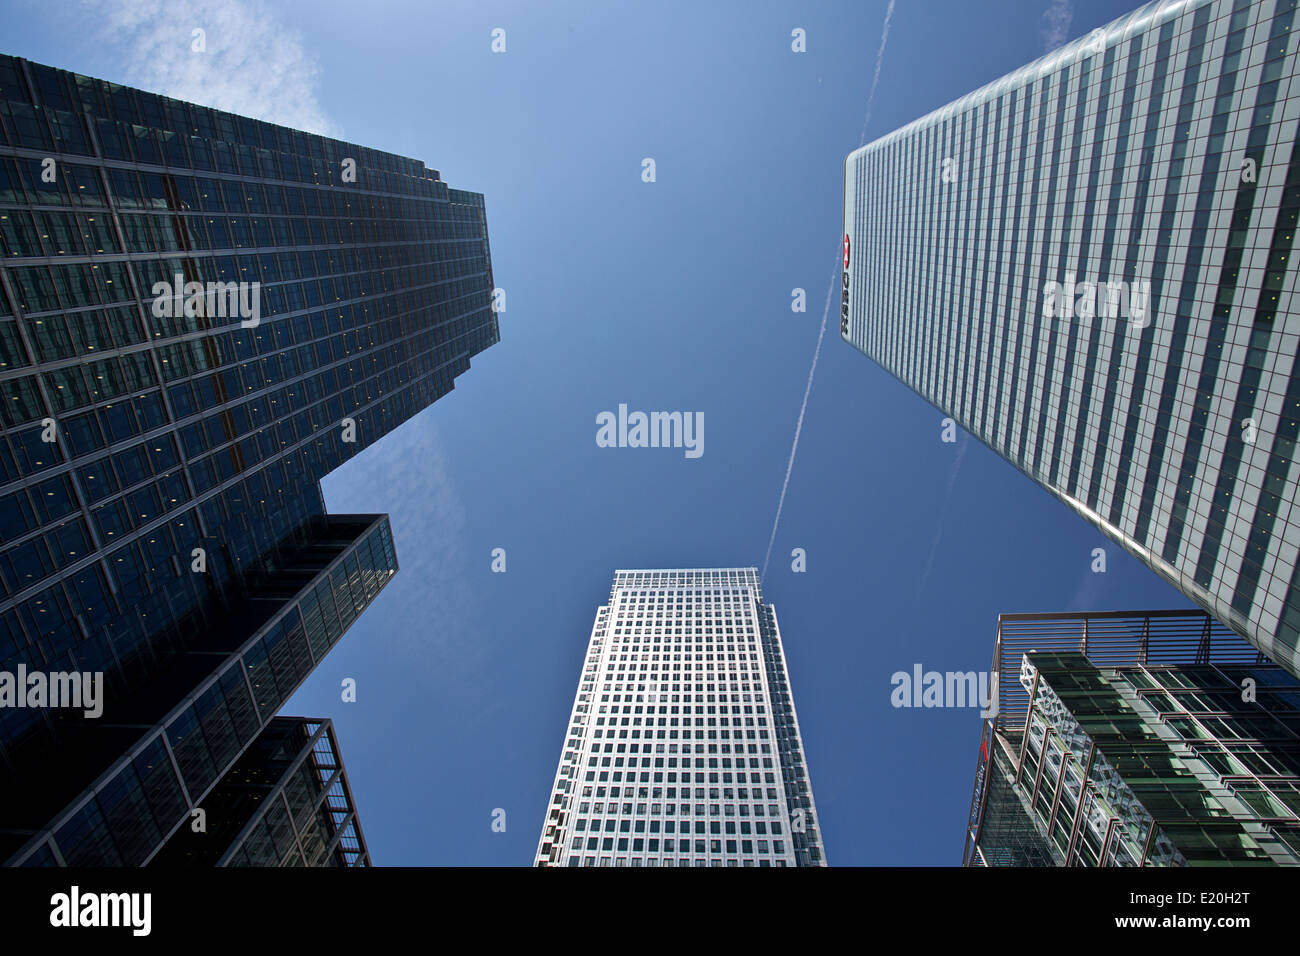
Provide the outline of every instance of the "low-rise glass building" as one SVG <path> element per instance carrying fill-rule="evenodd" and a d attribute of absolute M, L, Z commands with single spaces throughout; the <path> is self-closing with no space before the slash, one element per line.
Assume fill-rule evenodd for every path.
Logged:
<path fill-rule="evenodd" d="M 976 866 L 1300 865 L 1300 682 L 1203 612 L 1174 611 L 1089 614 L 1001 615 L 993 667 L 999 691 L 997 712 L 984 723 L 963 863 Z"/>

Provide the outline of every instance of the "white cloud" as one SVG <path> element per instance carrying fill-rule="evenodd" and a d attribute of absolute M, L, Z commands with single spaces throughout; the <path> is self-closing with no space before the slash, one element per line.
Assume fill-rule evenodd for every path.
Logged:
<path fill-rule="evenodd" d="M 1060 47 L 1069 39 L 1069 31 L 1073 17 L 1073 11 L 1069 0 L 1052 0 L 1042 16 L 1044 22 L 1043 39 L 1045 52 L 1050 52 Z"/>
<path fill-rule="evenodd" d="M 125 83 L 156 93 L 298 129 L 335 137 L 342 135 L 318 101 L 316 88 L 320 70 L 314 58 L 305 50 L 301 36 L 280 21 L 273 9 L 253 0 L 83 0 L 89 12 L 87 22 L 98 23 L 98 41 L 109 49 L 120 50 Z M 204 30 L 205 53 L 192 50 L 195 29 Z"/>

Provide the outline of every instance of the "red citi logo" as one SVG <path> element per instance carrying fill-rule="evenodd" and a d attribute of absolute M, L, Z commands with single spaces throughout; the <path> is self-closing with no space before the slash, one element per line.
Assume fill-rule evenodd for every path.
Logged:
<path fill-rule="evenodd" d="M 847 336 L 849 329 L 849 299 L 850 275 L 848 270 L 849 254 L 849 241 L 846 235 L 845 242 L 845 267 L 842 274 L 841 321 L 841 336 Z"/>

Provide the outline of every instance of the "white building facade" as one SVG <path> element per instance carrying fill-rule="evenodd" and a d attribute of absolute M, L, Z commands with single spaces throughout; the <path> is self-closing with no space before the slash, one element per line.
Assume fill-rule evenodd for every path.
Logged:
<path fill-rule="evenodd" d="M 1276 661 L 1300 675 L 1300 511 L 1296 447 L 1300 422 L 1300 327 L 1291 259 L 1300 207 L 1299 90 L 1295 0 L 1159 0 L 852 153 L 845 162 L 845 260 L 840 335 Z"/>
<path fill-rule="evenodd" d="M 822 866 L 825 857 L 774 608 L 763 603 L 757 569 L 616 570 L 608 605 L 598 608 L 536 857 L 538 866 Z"/>

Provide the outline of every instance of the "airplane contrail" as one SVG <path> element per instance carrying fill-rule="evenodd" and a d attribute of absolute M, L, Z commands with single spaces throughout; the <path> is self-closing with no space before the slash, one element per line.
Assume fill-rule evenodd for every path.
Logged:
<path fill-rule="evenodd" d="M 876 88 L 878 83 L 882 66 L 884 52 L 895 7 L 895 0 L 890 0 L 885 16 L 880 45 L 878 49 L 872 84 L 869 95 L 867 108 L 860 140 L 859 147 L 865 142 L 866 129 L 869 121 Z"/>
<path fill-rule="evenodd" d="M 832 294 L 836 284 L 836 275 L 840 272 L 838 254 L 837 267 L 829 285 L 815 351 L 798 418 L 792 447 L 760 578 L 760 583 L 765 577 L 783 509 L 783 505 L 794 463 L 803 422 L 824 337 Z M 880 44 L 878 50 L 859 146 L 863 145 L 882 66 L 884 54 L 896 1 L 890 0 L 885 15 Z"/>
<path fill-rule="evenodd" d="M 828 291 L 815 352 L 797 422 L 795 434 L 782 488 L 760 580 L 764 579 L 778 527 L 789 482 L 793 467 L 799 439 L 816 368 L 820 353 L 828 316 L 831 297 L 835 284 L 834 274 Z M 839 264 L 837 260 L 837 273 Z"/>

